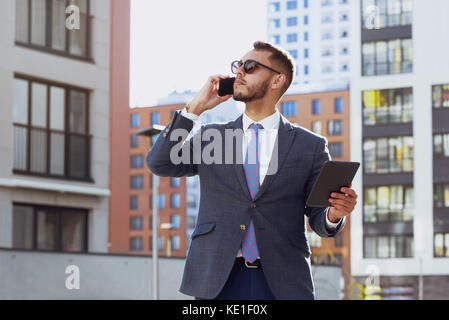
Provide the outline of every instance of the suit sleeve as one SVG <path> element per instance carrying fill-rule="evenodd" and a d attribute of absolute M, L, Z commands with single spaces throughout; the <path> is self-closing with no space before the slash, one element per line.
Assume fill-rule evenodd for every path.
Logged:
<path fill-rule="evenodd" d="M 313 231 L 323 238 L 334 237 L 342 230 L 346 222 L 346 217 L 342 218 L 334 230 L 330 229 L 326 227 L 326 221 L 327 213 L 330 207 L 322 208 L 324 207 L 306 207 L 305 213 L 309 220 L 309 224 Z M 312 170 L 306 183 L 306 192 L 305 199 L 307 199 L 318 176 L 321 169 L 325 162 L 331 160 L 331 157 L 328 148 L 328 140 L 323 136 L 317 146 L 317 151 L 316 149 Z"/>
<path fill-rule="evenodd" d="M 153 173 L 159 176 L 177 177 L 186 176 L 193 176 L 198 174 L 198 165 L 194 160 L 197 156 L 196 154 L 202 150 L 195 150 L 194 139 L 199 137 L 196 135 L 187 139 L 194 126 L 194 121 L 181 115 L 181 112 L 177 111 L 168 125 L 161 132 L 155 143 L 148 153 L 146 159 L 147 166 Z M 178 157 L 183 159 L 181 163 L 173 163 L 171 156 L 172 150 L 178 151 Z M 177 140 L 172 139 L 172 133 Z M 183 136 L 177 135 L 183 133 Z"/>

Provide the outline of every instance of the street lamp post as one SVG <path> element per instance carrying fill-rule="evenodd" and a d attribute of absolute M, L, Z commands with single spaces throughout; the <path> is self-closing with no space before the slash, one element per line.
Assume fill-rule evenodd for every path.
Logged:
<path fill-rule="evenodd" d="M 153 300 L 159 300 L 159 274 L 158 251 L 158 230 L 159 226 L 158 221 L 158 197 L 159 177 L 153 173 L 152 176 L 153 191 L 152 200 L 152 209 L 153 213 L 152 220 L 152 233 L 152 249 L 153 271 Z M 143 136 L 152 137 L 160 133 L 164 128 L 163 126 L 159 125 L 153 125 L 153 126 L 139 130 L 137 134 Z"/>

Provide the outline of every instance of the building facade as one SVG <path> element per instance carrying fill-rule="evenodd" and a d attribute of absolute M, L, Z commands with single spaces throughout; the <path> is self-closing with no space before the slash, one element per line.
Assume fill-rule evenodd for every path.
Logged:
<path fill-rule="evenodd" d="M 130 146 L 130 154 L 127 160 L 129 191 L 127 198 L 128 207 L 127 214 L 128 224 L 113 226 L 123 234 L 127 234 L 128 249 L 130 253 L 143 254 L 148 254 L 152 252 L 152 198 L 152 175 L 147 166 L 145 161 L 147 154 L 159 135 L 151 137 L 139 136 L 138 131 L 153 125 L 167 126 L 175 110 L 183 109 L 184 105 L 169 105 L 141 108 L 132 108 L 130 112 L 130 138 L 128 142 Z M 186 247 L 186 234 L 185 230 L 186 220 L 185 216 L 186 206 L 186 186 L 185 177 L 176 178 L 168 177 L 160 177 L 158 193 L 158 215 L 159 219 L 158 240 L 158 248 L 160 256 L 185 257 Z M 161 225 L 167 227 L 161 229 Z"/>
<path fill-rule="evenodd" d="M 325 136 L 328 140 L 328 147 L 332 160 L 339 161 L 349 161 L 351 157 L 350 154 L 349 94 L 347 87 L 339 90 L 329 91 L 308 92 L 305 90 L 298 94 L 288 94 L 283 97 L 279 106 L 279 110 L 289 121 L 320 135 Z M 348 288 L 351 282 L 350 257 L 350 218 L 348 218 L 346 226 L 343 230 L 336 238 L 328 239 L 321 238 L 317 235 L 308 227 L 308 238 L 312 251 L 311 262 L 315 265 L 336 265 L 341 267 L 343 279 L 338 285 L 338 289 L 341 294 L 340 298 L 345 297 L 345 288 Z"/>
<path fill-rule="evenodd" d="M 348 83 L 350 79 L 351 52 L 350 48 L 352 35 L 350 31 L 352 21 L 350 7 L 355 0 L 268 0 L 267 27 L 267 38 L 269 42 L 280 46 L 288 51 L 296 61 L 296 78 L 292 84 L 292 89 L 312 86 L 317 83 L 332 85 L 338 83 Z"/>
<path fill-rule="evenodd" d="M 1 139 L 0 202 L 1 208 L 0 247 L 37 251 L 66 252 L 107 252 L 109 177 L 109 138 L 110 46 L 111 2 L 106 0 L 97 1 L 81 0 L 71 2 L 70 14 L 66 14 L 67 1 L 47 1 L 5 0 L 0 3 L 0 55 Z"/>
<path fill-rule="evenodd" d="M 350 16 L 356 17 L 351 28 L 353 61 L 351 87 L 351 159 L 361 162 L 362 174 L 355 177 L 354 186 L 359 196 L 358 204 L 351 220 L 351 269 L 361 288 L 370 287 L 370 292 L 357 292 L 354 298 L 387 299 L 449 299 L 447 288 L 449 283 L 448 220 L 447 216 L 449 169 L 447 136 L 449 119 L 447 111 L 448 99 L 449 67 L 447 60 L 449 53 L 449 44 L 446 40 L 449 35 L 449 23 L 443 14 L 449 10 L 449 2 L 442 0 L 433 1 L 429 3 L 413 0 L 365 0 L 355 2 Z"/>

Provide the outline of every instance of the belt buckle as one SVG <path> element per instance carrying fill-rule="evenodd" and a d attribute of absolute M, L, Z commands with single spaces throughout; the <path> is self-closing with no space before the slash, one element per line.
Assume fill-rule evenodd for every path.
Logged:
<path fill-rule="evenodd" d="M 247 261 L 245 258 L 245 266 L 248 268 L 258 268 L 258 266 L 256 265 L 252 266 L 247 264 L 249 263 Z"/>

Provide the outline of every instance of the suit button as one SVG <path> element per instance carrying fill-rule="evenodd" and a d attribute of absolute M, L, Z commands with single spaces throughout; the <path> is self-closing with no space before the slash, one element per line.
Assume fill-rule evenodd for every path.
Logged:
<path fill-rule="evenodd" d="M 246 226 L 242 224 L 241 226 L 240 224 L 240 230 L 245 231 L 246 230 Z"/>
<path fill-rule="evenodd" d="M 250 207 L 252 208 L 256 208 L 256 203 L 251 203 Z"/>

